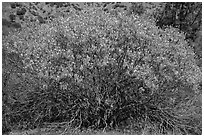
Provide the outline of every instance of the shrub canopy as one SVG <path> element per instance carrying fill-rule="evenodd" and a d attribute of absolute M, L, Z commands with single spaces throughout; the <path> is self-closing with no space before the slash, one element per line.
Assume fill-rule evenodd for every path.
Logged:
<path fill-rule="evenodd" d="M 97 73 L 92 70 L 98 68 L 111 66 L 118 70 L 118 72 L 124 70 L 123 74 L 134 76 L 138 78 L 144 79 L 149 86 L 156 88 L 159 80 L 156 70 L 167 79 L 172 80 L 176 78 L 194 85 L 201 82 L 201 71 L 195 63 L 193 50 L 190 48 L 185 40 L 185 35 L 174 28 L 170 28 L 162 30 L 157 27 L 154 22 L 148 21 L 147 19 L 135 15 L 127 16 L 121 13 L 115 14 L 110 14 L 100 10 L 91 9 L 78 13 L 70 13 L 67 18 L 59 18 L 49 23 L 25 28 L 22 31 L 11 34 L 6 38 L 4 40 L 4 46 L 11 52 L 19 53 L 23 60 L 25 69 L 36 74 L 38 76 L 43 78 L 59 80 L 66 77 L 73 77 L 84 84 L 90 80 L 88 74 Z"/>

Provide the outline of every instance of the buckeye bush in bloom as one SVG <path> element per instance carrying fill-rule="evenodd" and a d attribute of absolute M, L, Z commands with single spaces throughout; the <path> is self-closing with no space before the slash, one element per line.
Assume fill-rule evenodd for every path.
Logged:
<path fill-rule="evenodd" d="M 155 22 L 144 16 L 128 15 L 128 16 L 121 12 L 117 12 L 108 13 L 101 10 L 92 8 L 94 9 L 83 10 L 79 12 L 75 11 L 71 11 L 67 17 L 54 19 L 46 24 L 38 25 L 32 24 L 28 27 L 10 34 L 3 39 L 3 47 L 9 52 L 18 54 L 22 59 L 24 69 L 29 73 L 45 81 L 55 81 L 51 83 L 48 82 L 44 84 L 45 89 L 39 90 L 43 92 L 44 100 L 40 98 L 42 94 L 39 92 L 33 93 L 33 111 L 39 112 L 39 115 L 46 119 L 48 114 L 51 118 L 52 113 L 60 112 L 57 115 L 63 117 L 65 115 L 70 118 L 64 120 L 71 122 L 75 121 L 80 128 L 83 125 L 87 127 L 94 126 L 106 128 L 109 124 L 110 127 L 117 127 L 123 122 L 133 118 L 137 123 L 144 122 L 146 115 L 150 123 L 154 123 L 163 131 L 162 127 L 170 129 L 178 123 L 175 115 L 184 116 L 181 114 L 173 114 L 178 112 L 176 105 L 183 103 L 184 97 L 192 95 L 199 92 L 199 85 L 202 79 L 201 75 L 201 71 L 196 64 L 193 51 L 185 40 L 185 35 L 177 29 L 170 27 L 164 30 L 160 29 L 156 26 Z M 37 117 L 34 123 L 40 119 L 36 114 L 29 114 Z M 45 108 L 40 105 L 45 103 Z M 171 112 L 167 112 L 171 107 Z M 171 116 L 166 114 L 172 114 Z"/>

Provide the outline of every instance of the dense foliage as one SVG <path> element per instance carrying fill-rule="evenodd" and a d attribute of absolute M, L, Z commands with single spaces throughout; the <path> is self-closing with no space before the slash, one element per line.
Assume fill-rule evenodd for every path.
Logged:
<path fill-rule="evenodd" d="M 44 24 L 29 23 L 29 26 L 12 32 L 3 38 L 3 64 L 6 69 L 13 59 L 14 65 L 10 67 L 15 69 L 5 70 L 3 77 L 5 79 L 13 73 L 18 73 L 21 82 L 15 84 L 14 88 L 10 89 L 6 82 L 3 88 L 3 92 L 7 98 L 9 90 L 20 90 L 23 95 L 22 99 L 13 97 L 13 102 L 5 102 L 3 107 L 5 112 L 3 112 L 5 123 L 10 126 L 18 124 L 22 126 L 28 126 L 23 128 L 33 128 L 42 126 L 45 122 L 65 122 L 67 126 L 71 125 L 75 128 L 84 129 L 82 128 L 101 129 L 105 130 L 112 129 L 124 129 L 131 125 L 131 129 L 141 135 L 147 129 L 150 134 L 201 134 L 201 119 L 200 106 L 196 105 L 200 93 L 200 88 L 202 79 L 200 67 L 199 69 L 194 58 L 195 54 L 185 39 L 185 35 L 177 29 L 170 27 L 163 30 L 157 27 L 154 20 L 150 20 L 147 16 L 127 15 L 122 12 L 113 12 L 109 13 L 99 8 L 90 8 L 90 9 L 79 11 L 74 10 L 67 13 L 67 17 L 61 17 L 51 20 Z"/>
<path fill-rule="evenodd" d="M 182 31 L 186 34 L 185 38 L 189 41 L 190 45 L 194 50 L 194 51 L 196 54 L 198 62 L 197 64 L 201 67 L 202 66 L 202 62 L 201 57 L 202 59 L 202 52 L 201 54 L 202 48 L 202 33 L 200 33 L 202 30 L 202 3 L 196 2 L 198 3 L 190 2 L 180 2 L 176 3 L 167 3 L 165 6 L 164 10 L 157 15 L 157 25 L 161 27 L 170 26 L 177 28 Z"/>
<path fill-rule="evenodd" d="M 144 15 L 156 21 L 156 25 L 164 29 L 167 26 L 172 26 L 184 32 L 186 40 L 190 43 L 190 45 L 194 50 L 196 57 L 195 56 L 197 63 L 201 68 L 202 64 L 202 52 L 201 54 L 202 48 L 202 30 L 201 26 L 202 22 L 201 17 L 202 19 L 202 3 L 196 2 L 181 2 L 175 3 L 167 2 L 169 3 L 161 2 L 117 2 L 103 2 L 99 3 L 91 2 L 84 2 L 79 3 L 69 2 L 32 2 L 26 3 L 15 2 L 11 3 L 3 3 L 2 15 L 3 29 L 3 35 L 7 35 L 8 31 L 12 30 L 14 28 L 19 28 L 28 26 L 29 22 L 33 22 L 41 24 L 45 23 L 49 20 L 55 18 L 62 17 L 66 17 L 69 12 L 73 10 L 81 11 L 85 9 L 88 9 L 92 7 L 99 7 L 105 12 L 116 12 L 120 11 L 124 12 L 129 15 L 129 14 Z"/>

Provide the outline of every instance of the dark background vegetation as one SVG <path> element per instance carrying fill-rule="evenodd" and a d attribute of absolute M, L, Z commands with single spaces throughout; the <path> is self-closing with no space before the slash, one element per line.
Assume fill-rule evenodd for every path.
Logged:
<path fill-rule="evenodd" d="M 80 133 L 88 129 L 93 133 L 100 130 L 113 130 L 120 133 L 131 134 L 202 134 L 201 93 L 197 94 L 192 92 L 192 87 L 176 83 L 164 83 L 158 92 L 150 95 L 151 89 L 145 86 L 144 81 L 128 77 L 118 80 L 119 86 L 109 79 L 112 78 L 112 73 L 117 73 L 114 67 L 106 68 L 100 70 L 103 75 L 99 76 L 104 79 L 104 92 L 107 89 L 112 89 L 112 91 L 105 92 L 109 95 L 102 95 L 105 97 L 112 97 L 117 96 L 116 98 L 102 101 L 101 106 L 97 104 L 99 102 L 92 93 L 86 94 L 90 91 L 85 91 L 82 87 L 75 85 L 70 82 L 69 88 L 76 93 L 65 92 L 62 89 L 59 93 L 60 85 L 55 81 L 49 81 L 46 90 L 37 86 L 42 85 L 41 81 L 38 77 L 34 77 L 31 73 L 23 75 L 24 71 L 20 56 L 17 54 L 12 54 L 8 52 L 3 47 L 2 52 L 2 96 L 3 104 L 2 110 L 3 114 L 2 121 L 2 130 L 4 135 L 15 130 L 24 130 L 48 127 L 47 123 L 54 125 L 55 129 L 60 127 L 60 124 L 68 130 L 79 129 Z M 188 43 L 188 46 L 192 48 L 195 54 L 196 63 L 202 71 L 202 3 L 187 2 L 183 3 L 119 3 L 79 3 L 51 2 L 41 3 L 37 2 L 33 3 L 2 3 L 2 29 L 3 40 L 11 32 L 17 30 L 22 30 L 30 25 L 30 21 L 40 25 L 45 24 L 59 17 L 66 17 L 71 10 L 82 11 L 90 7 L 101 7 L 103 11 L 113 14 L 121 11 L 128 15 L 133 15 L 146 16 L 150 19 L 155 21 L 157 26 L 162 29 L 172 26 L 185 34 L 185 39 Z M 176 104 L 177 112 L 182 113 L 181 109 L 186 113 L 181 117 L 176 116 L 171 109 L 175 107 L 171 105 L 168 97 L 169 95 L 176 96 L 177 106 Z M 142 89 L 145 93 L 136 92 L 137 102 L 131 102 L 131 98 L 132 92 L 129 88 L 140 91 Z M 173 94 L 167 93 L 172 89 L 181 86 L 186 93 L 177 93 Z M 158 102 L 162 102 L 162 105 L 169 106 L 169 110 L 165 111 L 157 108 Z M 191 98 L 194 102 L 190 104 L 184 104 Z M 72 128 L 68 129 L 67 123 L 71 124 Z M 126 90 L 129 92 L 123 94 L 122 90 Z M 201 92 L 202 86 L 200 82 L 199 89 Z M 122 104 L 110 102 L 113 100 Z M 25 112 L 30 108 L 33 108 L 29 112 Z"/>

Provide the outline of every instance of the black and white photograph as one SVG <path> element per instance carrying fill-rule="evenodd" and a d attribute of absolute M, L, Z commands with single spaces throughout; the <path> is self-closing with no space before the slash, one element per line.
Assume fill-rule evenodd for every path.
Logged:
<path fill-rule="evenodd" d="M 2 97 L 2 135 L 202 135 L 202 2 L 178 2 L 166 2 L 156 1 L 148 2 L 123 0 L 125 1 L 75 1 L 37 2 L 33 1 L 27 2 L 1 2 L 2 12 L 2 45 L 1 49 Z"/>

